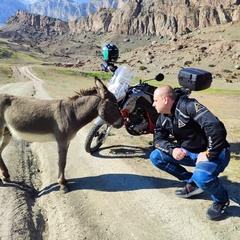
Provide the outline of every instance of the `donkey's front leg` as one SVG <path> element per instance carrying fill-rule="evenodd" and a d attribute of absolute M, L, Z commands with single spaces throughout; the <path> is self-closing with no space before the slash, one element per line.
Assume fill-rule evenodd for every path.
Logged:
<path fill-rule="evenodd" d="M 7 146 L 10 141 L 12 137 L 8 129 L 9 128 L 5 128 L 5 129 L 0 131 L 0 135 L 2 135 L 2 140 L 0 146 L 0 168 L 3 176 L 2 180 L 6 182 L 10 181 L 10 176 L 7 168 L 2 158 L 2 153 L 3 149 Z"/>
<path fill-rule="evenodd" d="M 60 190 L 64 192 L 64 193 L 68 192 L 67 182 L 65 178 L 65 170 L 67 154 L 69 143 L 67 142 L 58 142 L 58 165 L 59 169 L 58 174 L 58 182 L 60 186 Z"/>

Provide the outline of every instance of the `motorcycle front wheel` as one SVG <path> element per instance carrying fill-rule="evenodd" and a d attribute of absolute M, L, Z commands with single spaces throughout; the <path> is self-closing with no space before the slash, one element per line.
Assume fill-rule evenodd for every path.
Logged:
<path fill-rule="evenodd" d="M 92 153 L 99 149 L 103 143 L 104 143 L 106 139 L 108 134 L 108 130 L 110 126 L 105 123 L 101 125 L 94 125 L 93 127 L 88 134 L 86 138 L 85 145 L 85 151 L 89 153 Z"/>

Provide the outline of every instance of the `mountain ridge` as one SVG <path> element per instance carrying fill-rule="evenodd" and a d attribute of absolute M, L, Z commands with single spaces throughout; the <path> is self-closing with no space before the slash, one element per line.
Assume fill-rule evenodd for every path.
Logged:
<path fill-rule="evenodd" d="M 113 9 L 101 8 L 98 12 L 90 14 L 88 17 L 73 21 L 65 22 L 58 19 L 52 19 L 40 15 L 30 14 L 20 10 L 13 16 L 9 18 L 7 25 L 18 24 L 23 27 L 29 26 L 44 30 L 53 30 L 57 32 L 65 32 L 71 34 L 79 34 L 90 31 L 99 34 L 108 32 L 131 35 L 153 35 L 161 37 L 174 37 L 186 34 L 195 30 L 226 23 L 240 21 L 240 5 L 235 1 L 231 1 L 236 4 L 220 4 L 221 1 L 204 0 L 200 6 L 198 1 L 191 1 L 191 5 L 187 5 L 186 2 L 181 0 L 177 1 L 170 0 L 166 5 L 163 0 L 153 2 L 148 0 L 130 1 L 125 2 L 124 7 L 117 9 Z M 62 27 L 58 27 L 59 23 Z M 57 20 L 56 24 L 53 23 Z"/>
<path fill-rule="evenodd" d="M 145 0 L 133 1 L 134 0 L 126 2 L 123 8 L 117 9 L 114 11 L 107 9 L 103 9 L 95 13 L 91 14 L 87 17 L 70 24 L 71 33 L 80 33 L 86 31 L 126 33 L 130 35 L 136 34 L 141 35 L 173 36 L 184 34 L 197 28 L 202 28 L 222 24 L 228 22 L 240 20 L 240 12 L 239 1 L 231 1 L 227 3 L 217 0 L 213 1 L 209 0 L 203 0 L 200 5 L 198 1 L 168 0 L 170 1 L 159 0 L 154 2 Z"/>
<path fill-rule="evenodd" d="M 97 11 L 102 7 L 111 8 L 117 8 L 123 4 L 126 0 L 103 0 L 105 1 L 95 0 L 88 1 L 80 0 L 46 0 L 48 1 L 42 0 L 35 1 L 13 0 L 0 0 L 0 24 L 4 24 L 7 22 L 8 18 L 15 14 L 19 10 L 23 10 L 29 13 L 33 13 L 54 18 L 57 18 L 65 21 L 74 20 L 84 17 L 88 16 L 90 12 L 93 13 Z"/>

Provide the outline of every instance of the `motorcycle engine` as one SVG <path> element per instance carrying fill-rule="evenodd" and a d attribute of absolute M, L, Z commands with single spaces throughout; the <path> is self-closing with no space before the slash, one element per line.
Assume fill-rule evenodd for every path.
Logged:
<path fill-rule="evenodd" d="M 127 124 L 125 124 L 127 132 L 132 135 L 139 135 L 147 133 L 149 126 L 149 124 L 147 116 L 145 112 L 139 108 L 137 109 L 129 115 L 127 120 Z"/>

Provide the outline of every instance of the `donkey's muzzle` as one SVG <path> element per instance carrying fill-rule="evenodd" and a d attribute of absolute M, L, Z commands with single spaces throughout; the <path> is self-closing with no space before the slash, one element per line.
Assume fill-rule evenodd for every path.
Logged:
<path fill-rule="evenodd" d="M 124 120 L 122 116 L 121 118 L 120 118 L 115 122 L 114 122 L 112 126 L 115 128 L 117 128 L 117 129 L 122 127 L 124 123 Z"/>

